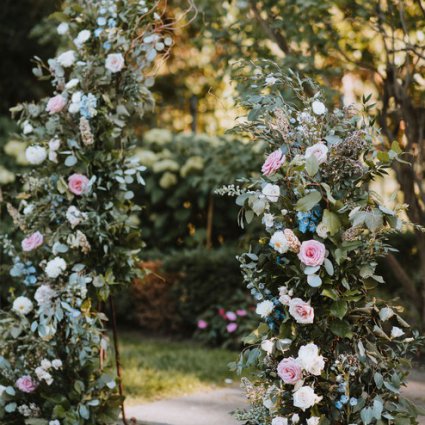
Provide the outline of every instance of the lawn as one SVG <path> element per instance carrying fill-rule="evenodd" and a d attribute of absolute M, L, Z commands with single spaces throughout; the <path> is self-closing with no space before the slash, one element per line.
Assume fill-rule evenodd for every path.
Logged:
<path fill-rule="evenodd" d="M 120 341 L 121 357 L 123 369 L 123 380 L 125 393 L 129 404 L 134 404 L 172 396 L 183 395 L 194 391 L 228 385 L 225 380 L 230 379 L 237 383 L 238 377 L 228 370 L 227 364 L 237 358 L 238 353 L 222 349 L 207 348 L 192 341 L 173 341 L 165 338 L 159 339 L 144 336 L 135 332 L 126 332 L 121 335 Z"/>

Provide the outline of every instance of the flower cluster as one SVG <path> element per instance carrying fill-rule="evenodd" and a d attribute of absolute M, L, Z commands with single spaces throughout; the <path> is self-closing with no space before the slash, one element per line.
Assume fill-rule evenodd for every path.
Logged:
<path fill-rule="evenodd" d="M 319 91 L 311 98 L 304 93 L 304 86 L 314 87 L 310 81 L 302 81 L 283 76 L 281 72 L 271 74 L 256 66 L 255 72 L 242 80 L 252 82 L 243 99 L 243 105 L 256 110 L 240 128 L 268 141 L 271 152 L 263 164 L 261 178 L 247 179 L 236 201 L 248 223 L 257 217 L 264 230 L 255 247 L 239 258 L 247 286 L 257 302 L 256 312 L 262 320 L 257 329 L 244 339 L 249 344 L 233 367 L 240 372 L 246 367 L 259 369 L 250 384 L 249 397 L 252 409 L 237 416 L 251 423 L 269 425 L 306 424 L 313 425 L 382 423 L 387 418 L 411 424 L 415 423 L 415 411 L 411 406 L 407 411 L 405 402 L 398 392 L 406 374 L 403 370 L 407 354 L 421 341 L 417 333 L 409 331 L 407 324 L 399 315 L 400 310 L 367 298 L 368 290 L 384 280 L 376 274 L 377 258 L 388 253 L 387 234 L 402 226 L 401 207 L 390 211 L 367 186 L 371 178 L 385 174 L 391 160 L 398 157 L 399 147 L 394 145 L 388 156 L 375 151 L 373 143 L 379 140 L 379 133 L 361 113 L 356 117 L 348 117 L 340 110 L 330 111 L 323 102 Z M 282 93 L 292 93 L 298 97 L 295 102 L 282 102 Z M 282 124 L 282 131 L 277 131 L 278 123 Z"/>
<path fill-rule="evenodd" d="M 140 232 L 128 218 L 141 209 L 133 203 L 135 184 L 143 185 L 144 167 L 135 156 L 135 137 L 129 124 L 130 117 L 141 116 L 153 106 L 151 69 L 156 54 L 165 54 L 172 42 L 155 9 L 158 5 L 152 1 L 145 1 L 142 12 L 140 0 L 102 1 L 72 0 L 63 2 L 63 11 L 52 16 L 60 20 L 56 29 L 62 40 L 58 54 L 44 63 L 36 57 L 35 76 L 52 82 L 52 96 L 37 103 L 20 104 L 11 110 L 18 116 L 21 132 L 19 143 L 27 147 L 24 156 L 33 169 L 24 176 L 25 184 L 17 201 L 20 205 L 8 207 L 14 221 L 24 233 L 20 248 L 10 249 L 15 261 L 9 273 L 15 286 L 11 301 L 11 310 L 1 312 L 0 371 L 0 416 L 5 423 L 36 423 L 50 425 L 90 424 L 116 422 L 118 402 L 115 381 L 104 369 L 101 358 L 108 345 L 104 330 L 104 315 L 96 310 L 99 300 L 106 301 L 112 290 L 132 281 L 137 274 L 138 253 L 142 247 Z"/>

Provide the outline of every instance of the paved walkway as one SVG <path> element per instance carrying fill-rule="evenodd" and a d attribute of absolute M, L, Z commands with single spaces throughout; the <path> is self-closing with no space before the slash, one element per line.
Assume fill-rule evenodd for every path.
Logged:
<path fill-rule="evenodd" d="M 217 390 L 201 392 L 178 398 L 164 400 L 137 406 L 128 407 L 126 410 L 128 418 L 134 418 L 141 425 L 241 425 L 229 414 L 237 408 L 242 408 L 246 405 L 246 401 L 241 391 L 236 388 L 226 388 Z M 404 391 L 404 394 L 413 401 L 425 408 L 425 373 L 414 372 L 411 377 L 408 386 Z M 425 417 L 421 417 L 419 421 L 420 425 L 425 425 Z"/>

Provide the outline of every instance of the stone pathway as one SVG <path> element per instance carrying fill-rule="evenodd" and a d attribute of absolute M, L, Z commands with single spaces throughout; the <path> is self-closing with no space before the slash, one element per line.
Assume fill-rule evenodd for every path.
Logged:
<path fill-rule="evenodd" d="M 139 425 L 241 425 L 229 414 L 237 408 L 242 408 L 246 405 L 246 401 L 240 389 L 236 388 L 226 388 L 217 390 L 207 391 L 197 393 L 178 398 L 164 400 L 136 406 L 128 407 L 126 410 L 128 418 L 134 418 Z M 425 373 L 415 372 L 411 375 L 408 386 L 403 392 L 405 396 L 425 408 Z M 421 417 L 419 421 L 420 425 L 425 425 L 425 417 Z"/>

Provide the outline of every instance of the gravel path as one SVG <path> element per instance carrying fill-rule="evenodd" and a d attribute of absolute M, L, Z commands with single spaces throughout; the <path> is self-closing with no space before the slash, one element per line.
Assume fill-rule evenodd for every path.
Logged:
<path fill-rule="evenodd" d="M 126 408 L 128 418 L 133 418 L 140 425 L 241 425 L 229 414 L 237 408 L 242 408 L 247 404 L 241 390 L 234 388 L 226 388 L 224 389 L 200 392 L 182 397 L 172 399 L 168 399 Z M 425 408 L 425 373 L 415 372 L 411 376 L 408 386 L 403 392 L 411 400 Z M 425 425 L 425 417 L 421 417 L 419 421 L 420 425 Z"/>

